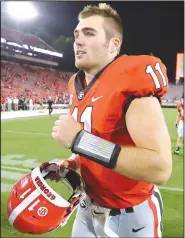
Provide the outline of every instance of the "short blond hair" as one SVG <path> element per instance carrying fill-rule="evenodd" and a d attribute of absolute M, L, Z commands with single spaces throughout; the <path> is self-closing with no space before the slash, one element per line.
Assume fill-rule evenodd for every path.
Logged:
<path fill-rule="evenodd" d="M 94 5 L 95 6 L 89 5 L 87 6 L 79 13 L 78 18 L 79 21 L 88 17 L 94 16 L 96 15 L 101 16 L 107 20 L 107 24 L 105 24 L 105 32 L 108 40 L 109 39 L 115 36 L 119 37 L 122 43 L 123 37 L 123 28 L 122 21 L 117 11 L 115 10 L 109 5 L 105 3 L 99 3 L 98 6 Z"/>

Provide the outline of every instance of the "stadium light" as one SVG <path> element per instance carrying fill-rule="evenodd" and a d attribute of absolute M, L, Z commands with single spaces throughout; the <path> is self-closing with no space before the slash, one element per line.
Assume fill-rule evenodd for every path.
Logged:
<path fill-rule="evenodd" d="M 31 2 L 17 1 L 9 1 L 11 2 L 7 2 L 7 10 L 10 15 L 18 20 L 22 20 L 31 19 L 35 18 L 38 15 L 36 10 Z"/>

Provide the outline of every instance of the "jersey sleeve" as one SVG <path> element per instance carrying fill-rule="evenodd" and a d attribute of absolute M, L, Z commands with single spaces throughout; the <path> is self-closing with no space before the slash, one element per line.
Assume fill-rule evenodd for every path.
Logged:
<path fill-rule="evenodd" d="M 160 59 L 152 56 L 146 56 L 142 58 L 141 58 L 140 62 L 136 64 L 136 66 L 131 70 L 127 74 L 127 88 L 126 90 L 127 100 L 124 111 L 126 112 L 130 104 L 135 98 L 153 96 L 157 97 L 161 104 L 161 97 L 163 97 L 168 91 L 168 82 L 167 71 L 165 66 L 161 61 Z"/>
<path fill-rule="evenodd" d="M 131 94 L 135 95 L 136 97 L 149 96 L 151 95 L 162 96 L 167 93 L 168 89 L 168 82 L 167 71 L 165 66 L 161 61 L 160 59 L 152 56 L 146 56 L 136 68 L 131 71 L 130 86 L 129 90 Z"/>

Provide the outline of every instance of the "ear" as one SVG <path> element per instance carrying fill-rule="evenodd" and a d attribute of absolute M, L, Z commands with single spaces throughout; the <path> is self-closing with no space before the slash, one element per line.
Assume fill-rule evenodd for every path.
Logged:
<path fill-rule="evenodd" d="M 111 38 L 110 43 L 110 53 L 112 53 L 116 51 L 120 48 L 121 40 L 118 38 Z"/>

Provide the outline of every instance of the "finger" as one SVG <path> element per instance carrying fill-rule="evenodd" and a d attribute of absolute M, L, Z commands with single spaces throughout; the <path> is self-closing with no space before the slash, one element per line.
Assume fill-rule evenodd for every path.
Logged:
<path fill-rule="evenodd" d="M 57 173 L 61 173 L 64 172 L 65 167 L 62 163 L 62 165 L 60 165 L 59 172 Z"/>
<path fill-rule="evenodd" d="M 63 166 L 66 167 L 70 166 L 69 165 L 69 162 L 66 160 L 63 161 Z"/>
<path fill-rule="evenodd" d="M 66 115 L 61 115 L 59 118 L 59 120 L 64 120 L 66 117 Z"/>
<path fill-rule="evenodd" d="M 58 130 L 58 126 L 54 126 L 52 129 L 52 132 L 57 132 Z"/>
<path fill-rule="evenodd" d="M 61 179 L 62 178 L 58 179 L 55 180 L 57 184 Z"/>
<path fill-rule="evenodd" d="M 51 135 L 53 139 L 58 140 L 58 133 L 56 132 L 52 132 Z"/>
<path fill-rule="evenodd" d="M 55 181 L 56 179 L 56 177 L 52 176 L 54 177 L 49 177 L 50 181 Z"/>
<path fill-rule="evenodd" d="M 56 174 L 56 180 L 57 184 L 61 179 L 61 176 L 59 175 L 60 171 L 59 169 Z"/>
<path fill-rule="evenodd" d="M 61 121 L 62 120 L 56 120 L 55 123 L 56 126 L 60 125 Z"/>
<path fill-rule="evenodd" d="M 56 182 L 61 180 L 61 178 L 55 174 L 54 176 L 50 177 L 51 182 L 52 181 L 55 181 Z"/>
<path fill-rule="evenodd" d="M 60 177 L 59 172 L 60 174 L 60 167 L 58 167 L 58 170 L 56 172 L 56 176 L 59 177 Z"/>

